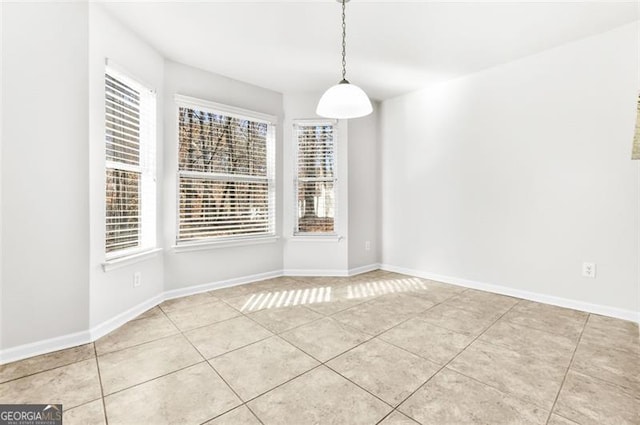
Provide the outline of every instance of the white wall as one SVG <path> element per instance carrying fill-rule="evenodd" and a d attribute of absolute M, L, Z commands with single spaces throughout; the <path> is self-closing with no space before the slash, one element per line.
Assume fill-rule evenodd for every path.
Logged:
<path fill-rule="evenodd" d="M 630 160 L 636 98 L 638 91 L 638 26 L 633 24 L 444 84 L 382 103 L 382 211 L 383 263 L 423 273 L 447 277 L 452 281 L 467 280 L 603 306 L 610 312 L 630 317 L 629 312 L 638 311 L 640 187 L 639 164 Z M 598 263 L 596 280 L 581 277 L 582 261 Z"/>
<path fill-rule="evenodd" d="M 158 181 L 162 181 L 163 124 L 162 108 L 163 100 L 163 79 L 164 59 L 160 54 L 110 16 L 99 3 L 90 3 L 89 10 L 89 107 L 90 208 L 91 255 L 90 260 L 90 323 L 93 327 L 163 292 L 164 277 L 162 255 L 157 256 L 125 267 L 104 272 L 102 266 L 105 260 L 105 201 L 104 197 L 105 179 L 105 128 L 104 123 L 105 111 L 104 88 L 105 59 L 107 59 L 125 73 L 147 87 L 157 91 L 157 171 Z M 160 225 L 162 217 L 162 186 L 158 184 L 157 216 L 157 240 L 161 247 Z M 141 286 L 133 288 L 133 272 L 141 272 Z"/>
<path fill-rule="evenodd" d="M 337 195 L 335 225 L 336 234 L 343 238 L 318 241 L 311 240 L 307 237 L 293 237 L 295 222 L 295 211 L 297 200 L 294 190 L 295 146 L 293 131 L 294 120 L 303 119 L 321 119 L 314 113 L 321 93 L 298 93 L 284 95 L 284 144 L 283 149 L 284 165 L 281 170 L 284 180 L 283 196 L 285 208 L 283 212 L 284 262 L 284 270 L 291 274 L 323 274 L 334 275 L 347 273 L 348 267 L 349 183 L 349 173 L 347 169 L 348 159 L 348 122 L 344 120 L 338 121 L 337 146 L 337 174 L 338 182 L 336 188 Z"/>
<path fill-rule="evenodd" d="M 165 289 L 169 290 L 282 270 L 282 253 L 281 240 L 273 243 L 235 247 L 224 247 L 192 252 L 177 252 L 171 248 L 175 244 L 176 234 L 177 141 L 177 107 L 174 100 L 176 94 L 184 95 L 282 117 L 282 95 L 278 93 L 170 61 L 165 61 L 165 94 L 164 117 L 165 145 L 165 170 L 162 184 L 164 193 L 164 216 L 163 229 L 165 252 Z M 277 194 L 276 205 L 277 213 L 276 228 L 279 233 L 282 226 L 282 199 L 281 194 L 282 176 L 277 172 Z M 282 169 L 282 127 L 278 124 L 276 142 L 276 170 Z"/>
<path fill-rule="evenodd" d="M 2 162 L 1 166 L 2 180 L 2 349 L 80 331 L 88 328 L 89 288 L 89 256 L 88 131 L 88 32 L 87 3 L 4 3 L 2 17 Z"/>
<path fill-rule="evenodd" d="M 3 36 L 3 32 L 0 28 L 0 351 L 3 346 L 3 316 L 2 312 L 3 298 L 3 283 L 2 285 L 3 278 L 2 265 L 3 261 L 2 248 L 2 230 L 3 226 L 2 215 L 2 170 L 1 166 L 2 162 L 3 128 L 3 108 L 4 104 L 3 97 L 4 90 L 3 67 L 4 58 L 2 53 L 3 49 L 3 44 L 2 40 Z M 5 3 L 0 2 L 0 25 L 3 21 L 3 4 Z"/>
<path fill-rule="evenodd" d="M 379 126 L 378 102 L 374 102 L 374 111 L 371 115 L 349 121 L 348 136 L 349 142 L 348 146 L 349 154 L 348 158 L 349 192 L 348 202 L 349 206 L 349 269 L 351 270 L 374 265 L 379 262 L 380 255 L 379 230 L 379 178 L 380 174 L 379 163 Z M 369 242 L 369 250 L 364 246 L 367 241 Z"/>

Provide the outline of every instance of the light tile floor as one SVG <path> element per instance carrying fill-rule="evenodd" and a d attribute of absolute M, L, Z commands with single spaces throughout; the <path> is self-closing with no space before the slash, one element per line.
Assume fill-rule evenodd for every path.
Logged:
<path fill-rule="evenodd" d="M 294 425 L 317 424 L 447 425 L 474 424 L 623 425 L 640 424 L 640 345 L 637 325 L 633 323 L 382 271 L 376 271 L 349 278 L 278 278 L 167 301 L 93 343 L 0 366 L 0 403 L 64 403 L 64 424 L 131 424 Z"/>

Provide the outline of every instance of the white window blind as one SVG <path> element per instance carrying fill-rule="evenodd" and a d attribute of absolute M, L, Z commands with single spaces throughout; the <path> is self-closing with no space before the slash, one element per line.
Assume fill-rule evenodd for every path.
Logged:
<path fill-rule="evenodd" d="M 296 141 L 296 158 L 295 189 L 297 201 L 296 206 L 296 218 L 294 234 L 334 234 L 335 230 L 337 174 L 336 169 L 336 124 L 332 121 L 296 121 L 294 125 L 294 133 Z"/>
<path fill-rule="evenodd" d="M 275 128 L 272 123 L 238 113 L 231 113 L 211 107 L 179 104 L 178 112 L 179 134 L 178 178 L 179 192 L 177 243 L 273 235 L 275 234 L 274 149 Z"/>
<path fill-rule="evenodd" d="M 155 94 L 138 83 L 113 69 L 107 68 L 105 75 L 105 122 L 106 186 L 105 247 L 107 259 L 123 256 L 137 251 L 155 246 Z"/>

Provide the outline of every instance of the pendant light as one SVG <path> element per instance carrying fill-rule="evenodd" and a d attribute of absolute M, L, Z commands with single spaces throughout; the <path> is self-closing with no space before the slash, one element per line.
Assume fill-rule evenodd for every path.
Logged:
<path fill-rule="evenodd" d="M 319 102 L 316 111 L 317 114 L 323 117 L 339 119 L 344 119 L 355 118 L 369 115 L 373 109 L 370 100 L 364 91 L 359 87 L 346 80 L 346 13 L 345 15 L 346 3 L 350 0 L 337 0 L 342 6 L 342 79 L 338 84 L 331 87 L 324 93 Z"/>

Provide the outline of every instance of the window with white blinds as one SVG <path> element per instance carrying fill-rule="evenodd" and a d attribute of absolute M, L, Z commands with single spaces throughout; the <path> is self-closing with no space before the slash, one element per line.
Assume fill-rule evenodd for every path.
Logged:
<path fill-rule="evenodd" d="M 275 206 L 274 175 L 275 155 L 274 148 L 275 128 L 273 121 L 257 117 L 252 113 L 203 101 L 202 104 L 185 103 L 178 100 L 179 153 L 178 160 L 178 175 L 179 193 L 177 243 L 202 242 L 209 240 L 222 240 L 275 235 Z"/>
<path fill-rule="evenodd" d="M 106 151 L 105 248 L 107 259 L 112 259 L 155 247 L 155 93 L 114 69 L 107 68 L 105 75 L 105 147 Z"/>
<path fill-rule="evenodd" d="M 332 121 L 296 121 L 294 125 L 294 136 L 296 140 L 296 157 L 295 190 L 297 197 L 294 234 L 335 234 L 337 172 L 336 174 L 336 123 Z"/>

